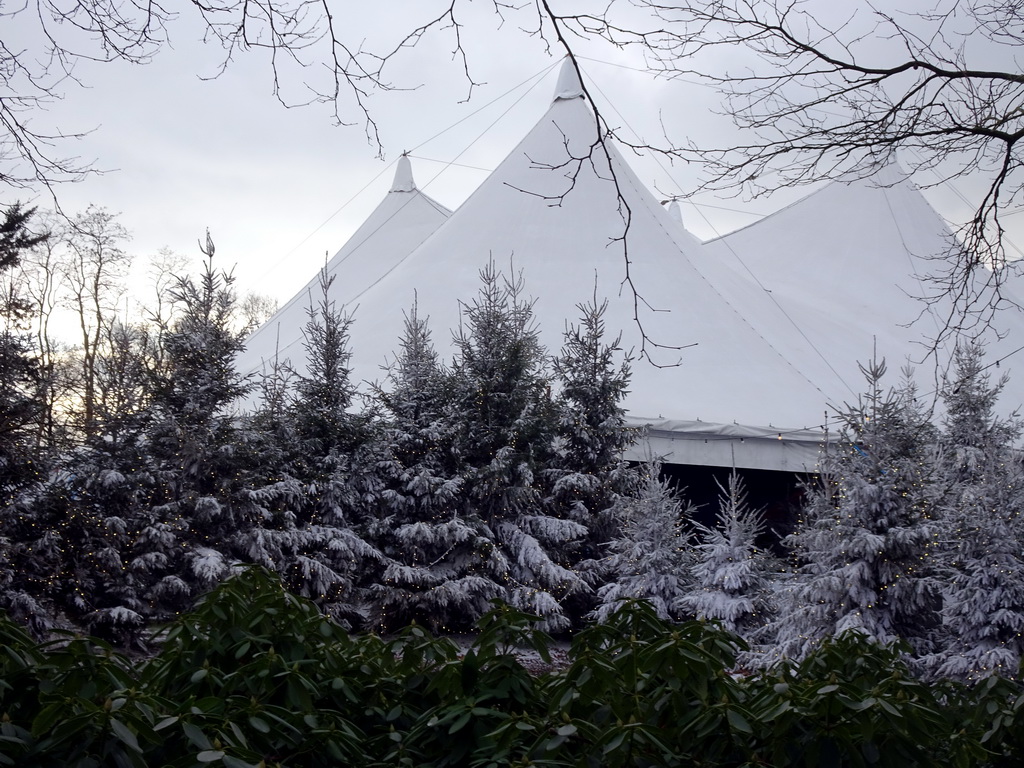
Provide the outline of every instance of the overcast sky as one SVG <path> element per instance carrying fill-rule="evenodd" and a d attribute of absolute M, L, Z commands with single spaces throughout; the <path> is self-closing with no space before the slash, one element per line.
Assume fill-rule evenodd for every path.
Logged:
<path fill-rule="evenodd" d="M 267 58 L 258 52 L 241 55 L 218 78 L 202 79 L 217 72 L 218 50 L 200 43 L 201 31 L 184 16 L 172 29 L 172 44 L 146 66 L 83 64 L 76 72 L 87 87 L 67 86 L 64 99 L 40 119 L 67 133 L 91 129 L 88 136 L 62 149 L 107 172 L 58 190 L 65 211 L 76 212 L 93 203 L 121 213 L 121 222 L 134 234 L 130 249 L 140 263 L 162 246 L 197 258 L 197 242 L 210 227 L 221 266 L 234 266 L 241 290 L 269 294 L 283 303 L 311 277 L 327 255 L 333 255 L 389 189 L 395 159 L 406 149 L 413 155 L 413 172 L 421 189 L 451 208 L 457 207 L 539 119 L 551 101 L 561 51 L 523 33 L 513 21 L 504 24 L 482 3 L 467 20 L 464 40 L 477 86 L 466 103 L 467 85 L 451 55 L 451 39 L 428 39 L 397 62 L 390 75 L 395 84 L 420 88 L 375 95 L 370 102 L 386 156 L 381 160 L 352 111 L 353 127 L 334 127 L 328 110 L 319 105 L 288 109 L 275 101 Z M 708 86 L 658 80 L 639 70 L 637 57 L 605 47 L 579 48 L 587 82 L 611 125 L 658 141 L 664 123 L 675 141 L 719 141 L 730 130 L 728 120 L 711 116 L 718 98 Z M 755 201 L 698 196 L 699 208 L 683 203 L 686 227 L 704 239 L 745 224 L 808 191 Z M 657 196 L 699 189 L 699 169 L 627 154 L 627 158 Z M 386 24 L 405 20 L 405 10 L 422 7 L 413 0 L 390 1 L 387 14 L 345 17 L 345 30 L 363 31 L 371 43 Z M 958 188 L 928 193 L 939 212 L 954 221 L 965 213 Z M 284 84 L 286 99 L 302 97 L 300 77 L 294 73 Z M 49 199 L 41 193 L 34 202 L 46 207 Z"/>

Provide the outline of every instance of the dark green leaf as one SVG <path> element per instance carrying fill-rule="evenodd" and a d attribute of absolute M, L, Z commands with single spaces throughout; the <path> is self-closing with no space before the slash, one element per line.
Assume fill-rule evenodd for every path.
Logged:
<path fill-rule="evenodd" d="M 191 723 L 185 722 L 182 725 L 183 731 L 187 739 L 195 746 L 203 750 L 212 750 L 212 744 L 208 738 L 199 727 Z"/>
<path fill-rule="evenodd" d="M 731 727 L 737 731 L 748 734 L 753 732 L 751 725 L 743 715 L 738 711 L 734 709 L 727 709 L 727 718 Z"/>
<path fill-rule="evenodd" d="M 138 743 L 135 733 L 123 723 L 115 718 L 110 718 L 110 724 L 111 730 L 118 739 L 137 752 L 142 751 Z"/>
<path fill-rule="evenodd" d="M 461 730 L 470 720 L 472 716 L 470 712 L 466 712 L 458 718 L 450 727 L 448 731 L 449 736 Z"/>

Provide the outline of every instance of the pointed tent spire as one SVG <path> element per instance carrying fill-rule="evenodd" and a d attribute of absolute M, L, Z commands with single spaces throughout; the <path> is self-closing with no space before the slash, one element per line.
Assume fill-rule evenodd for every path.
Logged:
<path fill-rule="evenodd" d="M 410 161 L 406 153 L 403 153 L 397 162 L 395 177 L 390 192 L 411 192 L 416 190 L 416 186 L 412 174 Z"/>
<path fill-rule="evenodd" d="M 669 203 L 668 207 L 668 211 L 672 218 L 680 224 L 683 225 L 683 219 L 680 206 L 676 199 L 672 199 Z"/>
<path fill-rule="evenodd" d="M 582 85 L 574 62 L 568 55 L 563 61 L 556 86 L 554 97 L 554 102 L 562 99 L 566 100 L 583 97 L 584 93 Z"/>
<path fill-rule="evenodd" d="M 393 270 L 416 248 L 443 224 L 451 214 L 449 210 L 418 189 L 413 180 L 409 158 L 403 154 L 398 160 L 392 188 L 363 223 L 325 266 L 330 276 L 341 275 L 332 285 L 329 299 L 340 307 L 355 307 L 363 294 Z M 261 372 L 272 361 L 288 361 L 290 368 L 308 374 L 308 359 L 303 330 L 308 320 L 308 297 L 310 290 L 318 290 L 319 275 L 315 275 L 308 284 L 280 308 L 274 317 L 251 335 L 236 361 L 236 369 L 245 374 Z M 240 408 L 255 409 L 257 395 L 251 395 Z"/>
<path fill-rule="evenodd" d="M 873 174 L 867 178 L 877 186 L 884 187 L 890 187 L 908 180 L 909 176 L 895 158 L 889 158 L 876 164 L 876 168 Z"/>
<path fill-rule="evenodd" d="M 891 187 L 909 180 L 911 178 L 893 155 L 887 155 L 854 167 L 847 172 L 837 175 L 833 180 L 846 184 L 856 184 L 864 182 L 876 187 Z"/>

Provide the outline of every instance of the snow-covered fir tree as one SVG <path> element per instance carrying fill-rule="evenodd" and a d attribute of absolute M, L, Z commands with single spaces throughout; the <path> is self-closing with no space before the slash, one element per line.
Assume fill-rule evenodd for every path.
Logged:
<path fill-rule="evenodd" d="M 146 577 L 131 566 L 131 547 L 139 527 L 139 511 L 151 506 L 156 480 L 155 466 L 149 451 L 153 371 L 156 364 L 151 331 L 143 326 L 113 321 L 104 329 L 105 343 L 95 358 L 93 421 L 94 434 L 86 437 L 84 444 L 72 454 L 68 472 L 56 475 L 66 486 L 58 491 L 58 497 L 66 500 L 68 517 L 91 518 L 102 527 L 102 533 L 87 544 L 89 569 L 82 574 L 87 584 L 79 591 L 91 610 L 77 619 L 93 634 L 116 640 L 123 645 L 138 643 L 149 618 L 149 605 L 145 597 Z"/>
<path fill-rule="evenodd" d="M 95 358 L 93 433 L 85 436 L 81 445 L 61 455 L 54 472 L 16 497 L 12 510 L 18 533 L 11 553 L 22 575 L 20 591 L 9 593 L 13 613 L 35 625 L 70 622 L 97 635 L 131 645 L 145 626 L 148 610 L 143 594 L 144 583 L 126 563 L 140 508 L 147 507 L 154 491 L 154 474 L 147 447 L 149 376 L 147 344 L 136 329 L 115 323 L 105 330 L 109 343 Z"/>
<path fill-rule="evenodd" d="M 476 298 L 462 306 L 463 324 L 455 338 L 456 354 L 451 377 L 452 397 L 447 414 L 456 428 L 456 447 L 462 466 L 464 517 L 472 526 L 483 525 L 495 547 L 487 556 L 489 577 L 496 581 L 508 603 L 542 617 L 546 629 L 559 630 L 569 625 L 560 601 L 569 595 L 590 590 L 582 577 L 566 565 L 570 545 L 587 534 L 587 528 L 576 521 L 555 516 L 545 502 L 544 470 L 552 464 L 555 455 L 559 418 L 546 369 L 546 357 L 535 326 L 531 302 L 523 298 L 523 278 L 504 279 L 492 262 L 481 271 L 481 287 Z"/>
<path fill-rule="evenodd" d="M 432 344 L 427 320 L 418 316 L 416 305 L 406 316 L 399 354 L 389 374 L 388 388 L 375 392 L 383 412 L 386 455 L 380 466 L 385 484 L 375 536 L 388 560 L 380 582 L 371 588 L 374 622 L 383 629 L 391 629 L 414 620 L 436 629 L 465 629 L 471 621 L 489 608 L 489 600 L 505 593 L 490 575 L 503 566 L 488 560 L 496 551 L 479 517 L 464 514 L 460 465 L 455 447 L 455 426 L 448 416 L 449 382 Z"/>
<path fill-rule="evenodd" d="M 293 591 L 311 598 L 338 619 L 361 624 L 362 578 L 368 564 L 381 560 L 378 552 L 356 531 L 357 517 L 366 518 L 362 510 L 372 505 L 376 487 L 369 451 L 369 417 L 351 413 L 355 389 L 349 378 L 349 328 L 352 320 L 330 298 L 331 277 L 322 269 L 319 280 L 320 296 L 311 302 L 304 331 L 307 373 L 295 376 L 295 394 L 288 404 L 283 382 L 271 380 L 266 390 L 272 396 L 254 421 L 255 454 L 258 458 L 237 495 L 251 509 L 252 529 L 237 536 L 237 546 L 243 559 L 279 572 Z"/>
<path fill-rule="evenodd" d="M 235 299 L 232 274 L 213 269 L 213 242 L 207 234 L 206 266 L 198 281 L 188 276 L 178 277 L 170 295 L 180 309 L 171 327 L 163 332 L 163 365 L 153 391 L 152 420 L 148 445 L 154 462 L 159 488 L 149 509 L 143 509 L 129 567 L 151 580 L 150 596 L 156 616 L 171 615 L 188 605 L 198 591 L 205 590 L 226 575 L 233 558 L 229 542 L 253 525 L 244 508 L 236 508 L 231 498 L 238 481 L 240 433 L 231 406 L 250 389 L 250 383 L 235 370 L 234 361 L 243 343 L 234 327 Z"/>
<path fill-rule="evenodd" d="M 129 643 L 141 632 L 148 614 L 148 603 L 144 598 L 145 572 L 129 566 L 130 551 L 139 523 L 139 509 L 148 508 L 155 489 L 154 466 L 150 456 L 150 409 L 155 358 L 154 336 L 146 326 L 99 317 L 90 357 L 89 416 L 78 419 L 80 443 L 55 457 L 50 471 L 16 497 L 11 509 L 16 532 L 10 553 L 23 577 L 9 595 L 13 612 L 38 626 L 49 622 L 70 623 L 98 635 Z"/>
<path fill-rule="evenodd" d="M 1024 474 L 1013 447 L 1022 430 L 1018 418 L 1002 419 L 994 411 L 1007 377 L 992 383 L 981 344 L 971 342 L 956 349 L 952 375 L 942 390 L 946 413 L 941 437 L 943 481 L 948 486 L 947 503 L 949 578 L 943 609 L 946 636 L 943 651 L 924 660 L 926 668 L 943 677 L 973 679 L 992 674 L 1016 676 L 1024 649 L 1024 543 L 1021 513 L 1024 509 Z"/>
<path fill-rule="evenodd" d="M 772 617 L 773 608 L 771 574 L 771 557 L 757 546 L 756 539 L 763 532 L 764 524 L 761 514 L 749 506 L 742 478 L 734 470 L 730 474 L 727 487 L 719 486 L 721 492 L 715 527 L 707 527 L 697 522 L 693 523 L 704 540 L 695 546 L 696 560 L 692 568 L 693 584 L 681 601 L 682 611 L 697 618 L 719 621 L 725 628 L 755 645 L 760 632 Z"/>
<path fill-rule="evenodd" d="M 332 452 L 347 452 L 359 438 L 357 418 L 350 410 L 354 403 L 356 388 L 350 377 L 351 352 L 349 342 L 352 318 L 330 298 L 329 291 L 336 277 L 327 274 L 325 267 L 319 274 L 319 296 L 310 295 L 306 322 L 303 332 L 306 355 L 306 373 L 295 375 L 295 420 L 304 442 L 304 448 L 312 450 L 315 455 L 326 455 Z"/>
<path fill-rule="evenodd" d="M 693 551 L 688 542 L 687 524 L 692 512 L 668 481 L 660 476 L 660 464 L 650 460 L 642 468 L 641 481 L 633 496 L 621 496 L 614 509 L 621 529 L 608 545 L 609 553 L 604 564 L 610 580 L 598 590 L 599 604 L 591 617 L 604 622 L 626 599 L 642 599 L 650 602 L 662 619 L 680 619 L 681 601 L 686 594 L 692 579 Z"/>
<path fill-rule="evenodd" d="M 841 415 L 844 430 L 819 461 L 820 481 L 809 489 L 809 497 L 795 532 L 785 539 L 799 567 L 780 595 L 779 617 L 772 628 L 777 640 L 771 654 L 800 660 L 825 637 L 853 630 L 879 645 L 900 639 L 906 640 L 917 654 L 932 650 L 941 606 L 941 589 L 935 575 L 939 523 L 935 518 L 940 488 L 936 483 L 933 427 L 917 405 L 914 388 L 908 376 L 900 390 L 883 390 L 884 361 L 861 367 L 867 381 L 867 393 Z"/>
<path fill-rule="evenodd" d="M 29 309 L 18 279 L 20 265 L 29 250 L 47 240 L 48 235 L 32 233 L 33 210 L 16 204 L 5 209 L 0 228 L 0 588 L 0 605 L 42 635 L 67 608 L 82 616 L 90 611 L 90 604 L 80 598 L 82 563 L 96 542 L 103 548 L 108 541 L 101 519 L 85 521 L 65 513 L 71 493 L 56 490 L 68 474 L 57 472 L 39 449 L 38 433 L 44 410 L 41 396 L 44 377 L 25 326 Z"/>
<path fill-rule="evenodd" d="M 319 520 L 344 529 L 364 520 L 376 501 L 379 489 L 374 467 L 376 463 L 375 413 L 356 407 L 356 385 L 351 381 L 349 334 L 352 318 L 328 296 L 333 277 L 322 271 L 320 281 L 321 297 L 310 305 L 308 320 L 304 328 L 304 343 L 307 359 L 306 374 L 295 374 L 295 393 L 290 406 L 306 466 L 303 477 L 310 486 Z"/>
<path fill-rule="evenodd" d="M 11 511 L 13 545 L 9 553 L 19 572 L 19 587 L 8 593 L 10 611 L 36 629 L 69 624 L 85 628 L 95 635 L 127 645 L 136 642 L 149 616 L 149 605 L 145 595 L 147 580 L 131 567 L 130 556 L 139 509 L 149 504 L 153 491 L 153 475 L 147 455 L 136 436 L 127 439 L 123 431 L 116 440 L 109 432 L 89 437 L 84 445 L 62 457 L 65 468 L 54 470 L 45 481 L 19 495 Z"/>
<path fill-rule="evenodd" d="M 638 438 L 637 431 L 626 426 L 622 401 L 628 389 L 630 377 L 629 359 L 621 351 L 620 336 L 608 342 L 604 322 L 607 300 L 599 304 L 595 298 L 593 302 L 577 305 L 581 313 L 578 325 L 570 325 L 565 332 L 563 348 L 552 362 L 559 389 L 558 400 L 560 421 L 558 451 L 547 474 L 553 504 L 569 518 L 585 526 L 589 534 L 577 544 L 574 560 L 593 560 L 601 557 L 603 548 L 617 527 L 613 509 L 619 497 L 635 488 L 639 476 L 623 458 L 623 451 Z"/>

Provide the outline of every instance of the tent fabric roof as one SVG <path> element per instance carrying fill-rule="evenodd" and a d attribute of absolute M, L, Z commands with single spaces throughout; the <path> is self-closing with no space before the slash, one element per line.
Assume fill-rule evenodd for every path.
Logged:
<path fill-rule="evenodd" d="M 538 124 L 451 217 L 390 274 L 362 296 L 351 331 L 353 372 L 358 380 L 379 377 L 401 334 L 404 311 L 416 300 L 418 316 L 429 317 L 435 343 L 444 358 L 450 356 L 452 331 L 460 326 L 460 301 L 471 301 L 480 287 L 479 271 L 492 259 L 506 275 L 522 273 L 526 292 L 536 298 L 534 310 L 545 346 L 552 353 L 561 349 L 565 325 L 579 320 L 579 306 L 597 294 L 610 302 L 605 318 L 607 328 L 622 332 L 622 346 L 638 354 L 644 347 L 662 368 L 638 359 L 625 405 L 635 415 L 746 424 L 776 423 L 792 428 L 822 423 L 818 409 L 810 411 L 802 403 L 822 396 L 801 371 L 772 347 L 739 308 L 726 301 L 695 267 L 683 231 L 640 182 L 613 145 L 599 143 L 595 120 L 584 99 L 556 99 Z M 628 258 L 629 276 L 640 297 L 634 296 L 626 279 Z M 652 342 L 686 349 L 656 349 Z"/>
<path fill-rule="evenodd" d="M 648 425 L 648 443 L 635 448 L 635 459 L 649 450 L 675 463 L 812 471 L 832 410 L 856 399 L 864 384 L 856 363 L 883 354 L 894 368 L 925 355 L 919 339 L 934 333 L 940 319 L 914 298 L 923 294 L 930 261 L 948 245 L 949 230 L 897 167 L 884 168 L 874 179 L 831 184 L 758 223 L 703 244 L 654 199 L 610 142 L 602 142 L 571 62 L 563 66 L 551 108 L 475 192 L 451 215 L 420 192 L 392 192 L 330 264 L 344 286 L 335 299 L 351 312 L 352 375 L 355 381 L 379 381 L 399 344 L 404 312 L 416 302 L 418 316 L 429 318 L 435 344 L 443 359 L 450 359 L 462 304 L 477 295 L 480 270 L 491 260 L 506 274 L 522 275 L 543 341 L 551 354 L 560 349 L 566 324 L 579 322 L 579 303 L 607 298 L 606 327 L 637 359 L 642 351 L 654 361 L 634 359 L 630 391 L 625 400 L 631 423 Z M 305 291 L 251 338 L 238 364 L 246 373 L 274 354 L 272 340 L 280 328 L 281 355 L 300 368 L 305 357 L 299 341 L 307 304 Z M 1014 315 L 1009 339 L 991 342 L 1004 351 L 1024 345 L 1024 324 Z M 1024 401 L 1024 376 L 1002 396 L 1009 410 Z"/>
<path fill-rule="evenodd" d="M 945 338 L 937 350 L 933 342 L 944 330 L 953 308 L 930 277 L 941 267 L 941 259 L 954 245 L 953 234 L 911 181 L 893 164 L 866 179 L 831 183 L 757 223 L 702 245 L 703 267 L 734 302 L 762 300 L 757 308 L 764 327 L 774 328 L 773 343 L 788 356 L 802 361 L 801 367 L 830 397 L 828 405 L 833 408 L 854 401 L 865 385 L 857 363 L 885 358 L 895 385 L 900 367 L 913 367 L 921 396 L 928 403 L 934 401 L 956 340 Z M 1024 339 L 1024 326 L 1020 313 L 1004 312 L 996 318 L 996 327 L 983 334 L 990 360 L 1012 358 Z M 1024 402 L 1024 378 L 1003 392 L 1007 414 Z M 729 275 L 745 275 L 747 279 L 730 279 Z"/>
<path fill-rule="evenodd" d="M 451 215 L 451 211 L 416 188 L 408 157 L 403 155 L 397 162 L 393 184 L 388 194 L 345 244 L 325 265 L 328 278 L 333 279 L 328 295 L 338 308 L 351 312 L 357 307 L 361 296 L 399 266 L 403 260 Z M 288 361 L 297 371 L 304 372 L 306 357 L 303 332 L 311 305 L 315 306 L 323 299 L 318 274 L 249 338 L 235 365 L 245 374 L 262 372 L 273 360 Z"/>

